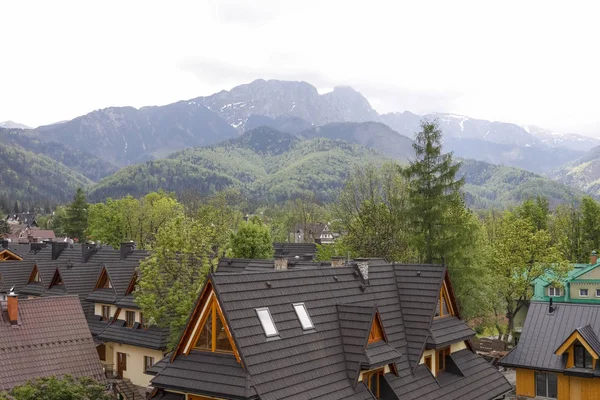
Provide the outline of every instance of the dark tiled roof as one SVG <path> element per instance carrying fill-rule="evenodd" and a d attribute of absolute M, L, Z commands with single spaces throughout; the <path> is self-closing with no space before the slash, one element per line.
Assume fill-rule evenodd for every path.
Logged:
<path fill-rule="evenodd" d="M 124 320 L 116 320 L 108 325 L 104 330 L 97 335 L 98 338 L 106 342 L 114 342 L 154 349 L 162 350 L 166 349 L 169 333 L 168 329 L 163 329 L 153 325 L 145 329 L 141 328 L 138 322 L 132 327 L 127 327 Z"/>
<path fill-rule="evenodd" d="M 310 254 L 314 256 L 316 253 L 316 243 L 293 243 L 277 242 L 273 244 L 275 252 L 275 257 L 282 257 L 293 258 L 297 256 L 301 258 L 306 254 Z"/>
<path fill-rule="evenodd" d="M 19 292 L 19 294 L 29 295 L 38 297 L 42 294 L 45 289 L 43 283 L 34 281 L 29 283 L 22 288 Z"/>
<path fill-rule="evenodd" d="M 153 399 L 162 400 L 185 400 L 185 394 L 162 391 L 161 391 L 156 392 L 151 398 Z"/>
<path fill-rule="evenodd" d="M 140 309 L 138 305 L 135 303 L 135 299 L 133 293 L 131 293 L 123 297 L 116 303 L 118 307 L 133 309 Z"/>
<path fill-rule="evenodd" d="M 368 363 L 368 368 L 373 368 L 394 363 L 400 360 L 401 354 L 394 348 L 385 342 L 381 341 L 368 345 L 365 351 L 367 357 Z"/>
<path fill-rule="evenodd" d="M 14 285 L 14 289 L 17 293 L 27 284 L 33 267 L 33 262 L 21 261 L 5 261 L 0 263 L 0 292 L 8 292 Z"/>
<path fill-rule="evenodd" d="M 70 374 L 76 377 L 88 376 L 103 382 L 104 376 L 90 332 L 77 297 L 73 296 L 30 299 L 19 299 L 19 328 L 12 327 L 6 318 L 6 312 L 0 312 L 0 357 L 2 364 L 0 371 L 0 390 L 8 389 L 37 377 Z"/>
<path fill-rule="evenodd" d="M 97 335 L 103 331 L 108 327 L 108 321 L 103 320 L 101 316 L 93 315 L 88 315 L 87 318 L 87 322 L 92 335 L 96 336 Z"/>
<path fill-rule="evenodd" d="M 414 368 L 419 361 L 428 336 L 439 294 L 445 272 L 445 267 L 437 265 L 402 265 L 395 268 L 396 277 L 403 315 L 403 320 L 408 340 L 408 350 L 409 360 Z"/>
<path fill-rule="evenodd" d="M 375 311 L 375 307 L 365 307 L 357 305 L 352 305 L 338 304 L 337 307 L 339 323 L 348 376 L 352 381 L 356 380 L 360 371 L 360 364 L 365 364 L 368 362 L 366 357 L 365 350 L 371 325 Z"/>
<path fill-rule="evenodd" d="M 475 336 L 475 332 L 463 321 L 456 317 L 443 317 L 445 318 L 434 319 L 431 325 L 430 332 L 430 336 L 427 341 L 427 348 L 438 348 L 463 340 L 467 340 L 471 339 Z"/>
<path fill-rule="evenodd" d="M 592 328 L 589 324 L 584 327 L 576 329 L 577 330 L 590 347 L 600 356 L 600 341 Z"/>
<path fill-rule="evenodd" d="M 116 299 L 117 297 L 114 288 L 100 288 L 91 292 L 86 298 L 86 301 L 112 304 L 116 303 Z"/>
<path fill-rule="evenodd" d="M 555 304 L 553 313 L 549 313 L 549 303 L 531 302 L 518 345 L 500 361 L 502 365 L 554 371 L 563 371 L 563 361 L 562 356 L 555 355 L 555 352 L 560 346 L 576 329 L 591 326 L 585 330 L 596 335 L 600 330 L 600 306 L 596 305 L 565 303 Z"/>
<path fill-rule="evenodd" d="M 242 366 L 238 363 L 233 355 L 201 352 L 192 350 L 186 357 L 179 357 L 150 382 L 155 386 L 168 389 L 210 394 L 220 397 L 226 395 L 236 398 L 246 399 L 257 394 L 249 385 L 247 373 Z M 200 375 L 203 379 L 197 379 Z"/>
<path fill-rule="evenodd" d="M 415 266 L 391 265 L 381 261 L 369 261 L 369 281 L 364 285 L 359 273 L 353 267 L 320 268 L 236 274 L 228 273 L 213 274 L 210 278 L 239 352 L 250 387 L 254 387 L 261 400 L 350 399 L 374 399 L 365 386 L 351 379 L 359 369 L 359 362 L 372 363 L 395 361 L 400 377 L 387 373 L 398 399 L 420 399 L 419 393 L 431 393 L 430 399 L 463 399 L 458 394 L 466 394 L 465 399 L 491 399 L 510 390 L 510 386 L 504 377 L 481 358 L 467 349 L 451 355 L 460 373 L 445 380 L 442 387 L 431 375 L 423 364 L 417 368 L 411 367 L 406 356 L 407 340 L 403 322 L 403 311 L 416 316 L 414 328 L 417 337 L 409 339 L 423 350 L 425 345 L 445 270 L 443 266 Z M 171 363 L 166 362 L 152 382 L 154 386 L 183 390 L 206 395 L 219 393 L 205 391 L 203 384 L 214 385 L 196 370 L 204 362 L 196 357 L 209 357 L 213 355 L 193 351 L 196 361 L 192 362 L 192 355 L 180 355 Z M 278 337 L 267 339 L 254 309 L 262 307 L 268 307 L 279 333 Z M 376 309 L 379 313 L 388 342 L 367 345 L 369 328 Z M 314 325 L 314 330 L 304 332 L 292 305 L 303 301 Z M 420 283 L 414 279 L 408 284 L 399 284 L 401 274 L 411 278 L 413 270 L 421 270 Z M 399 293 L 406 289 L 405 298 L 408 303 L 401 306 Z M 231 367 L 238 365 L 233 356 L 227 356 Z"/>
<path fill-rule="evenodd" d="M 111 282 L 116 294 L 118 300 L 125 295 L 135 271 L 139 265 L 139 260 L 123 260 L 123 261 L 104 264 L 107 270 Z"/>

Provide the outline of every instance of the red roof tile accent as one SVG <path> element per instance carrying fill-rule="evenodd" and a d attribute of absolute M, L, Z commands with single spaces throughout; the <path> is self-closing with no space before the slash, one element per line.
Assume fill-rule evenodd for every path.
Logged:
<path fill-rule="evenodd" d="M 0 390 L 8 390 L 31 379 L 38 377 L 72 375 L 76 377 L 88 376 L 102 382 L 105 380 L 103 372 L 78 296 L 63 296 L 31 299 L 19 299 L 19 316 L 18 325 L 11 326 L 7 315 L 5 302 L 0 305 L 0 359 L 2 363 L 0 370 Z"/>

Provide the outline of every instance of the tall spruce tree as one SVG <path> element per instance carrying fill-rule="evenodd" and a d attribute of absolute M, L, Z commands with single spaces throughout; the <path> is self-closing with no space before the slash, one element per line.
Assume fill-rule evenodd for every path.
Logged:
<path fill-rule="evenodd" d="M 80 241 L 85 241 L 84 235 L 88 225 L 88 214 L 89 206 L 86 200 L 85 194 L 82 188 L 78 188 L 73 201 L 66 209 L 66 215 L 64 229 L 65 234 L 72 238 L 76 238 Z"/>
<path fill-rule="evenodd" d="M 465 208 L 460 190 L 464 183 L 463 178 L 457 180 L 456 176 L 460 167 L 460 163 L 454 161 L 451 153 L 442 154 L 442 134 L 437 121 L 422 120 L 421 125 L 421 131 L 417 133 L 413 147 L 415 151 L 415 158 L 405 170 L 406 175 L 409 180 L 409 217 L 414 233 L 415 247 L 418 251 L 420 260 L 428 263 L 439 262 L 443 257 L 454 252 L 454 247 L 458 245 L 456 231 L 458 221 L 454 219 L 452 210 L 456 208 Z"/>

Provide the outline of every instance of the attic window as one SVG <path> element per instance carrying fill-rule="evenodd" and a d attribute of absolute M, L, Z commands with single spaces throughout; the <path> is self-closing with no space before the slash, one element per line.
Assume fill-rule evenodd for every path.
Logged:
<path fill-rule="evenodd" d="M 560 288 L 553 287 L 549 287 L 548 290 L 548 296 L 551 297 L 559 297 L 561 296 L 561 292 Z"/>
<path fill-rule="evenodd" d="M 447 287 L 445 281 L 440 290 L 438 301 L 436 306 L 436 310 L 435 317 L 440 318 L 455 315 L 453 310 L 452 305 L 449 300 L 450 298 Z"/>
<path fill-rule="evenodd" d="M 278 332 L 275 326 L 274 321 L 268 308 L 260 308 L 256 310 L 257 314 L 262 326 L 266 336 L 269 337 L 277 336 Z"/>
<path fill-rule="evenodd" d="M 295 303 L 297 304 L 293 304 L 294 309 L 302 326 L 303 330 L 309 330 L 314 329 L 314 325 L 309 315 L 308 314 L 306 307 L 304 303 Z"/>

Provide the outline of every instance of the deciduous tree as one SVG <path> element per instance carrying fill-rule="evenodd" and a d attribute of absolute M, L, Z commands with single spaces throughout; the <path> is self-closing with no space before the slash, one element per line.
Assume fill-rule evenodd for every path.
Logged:
<path fill-rule="evenodd" d="M 107 391 L 105 386 L 90 378 L 85 377 L 76 379 L 69 375 L 60 378 L 52 377 L 39 378 L 14 388 L 9 392 L 0 392 L 0 400 L 110 400 L 114 397 Z"/>
<path fill-rule="evenodd" d="M 271 259 L 274 253 L 273 242 L 269 227 L 263 223 L 259 218 L 255 217 L 248 221 L 242 222 L 237 231 L 232 235 L 231 240 L 232 256 L 236 258 L 259 259 Z"/>

